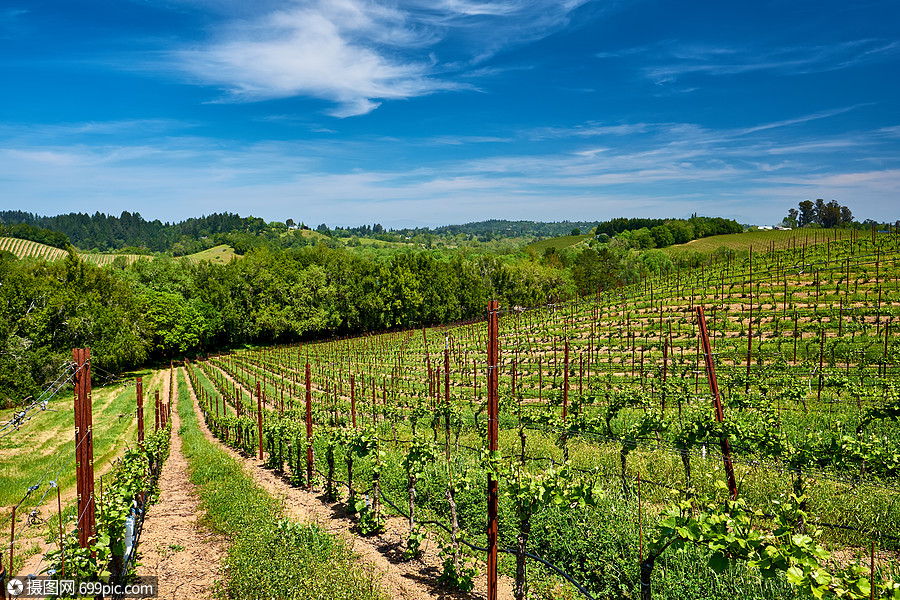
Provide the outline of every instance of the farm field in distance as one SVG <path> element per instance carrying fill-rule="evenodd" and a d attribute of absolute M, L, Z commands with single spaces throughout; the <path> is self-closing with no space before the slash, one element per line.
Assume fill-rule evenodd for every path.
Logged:
<path fill-rule="evenodd" d="M 64 250 L 29 240 L 7 237 L 0 237 L 0 250 L 9 251 L 18 258 L 33 257 L 53 261 L 63 258 L 67 255 Z M 110 266 L 118 257 L 123 257 L 125 265 L 130 265 L 136 261 L 143 259 L 152 260 L 155 255 L 84 252 L 78 252 L 77 255 L 86 262 L 100 266 Z M 180 257 L 194 263 L 206 260 L 216 264 L 225 264 L 236 256 L 234 249 L 227 245 L 223 244 L 206 250 Z"/>

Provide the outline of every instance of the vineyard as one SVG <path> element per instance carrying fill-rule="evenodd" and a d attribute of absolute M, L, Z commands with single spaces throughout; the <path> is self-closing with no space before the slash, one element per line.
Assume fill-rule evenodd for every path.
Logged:
<path fill-rule="evenodd" d="M 67 254 L 64 250 L 36 242 L 17 238 L 7 237 L 2 237 L 0 240 L 0 250 L 9 252 L 20 258 L 23 257 L 34 257 L 52 261 L 62 258 Z"/>
<path fill-rule="evenodd" d="M 195 422 L 191 400 L 195 395 L 208 428 L 221 442 L 258 460 L 294 490 L 321 490 L 328 509 L 352 516 L 354 533 L 385 549 L 402 519 L 403 543 L 389 554 L 393 563 L 440 553 L 430 590 L 454 588 L 496 600 L 498 577 L 516 598 L 900 598 L 900 345 L 896 332 L 900 300 L 900 235 L 873 234 L 793 237 L 747 253 L 719 253 L 695 268 L 674 271 L 632 285 L 534 308 L 491 304 L 483 316 L 467 322 L 302 344 L 235 351 L 184 362 L 184 369 L 160 371 L 146 386 L 116 383 L 96 394 L 91 459 L 73 458 L 83 444 L 72 432 L 71 396 L 60 392 L 75 383 L 77 425 L 80 376 L 90 363 L 65 362 L 56 381 L 26 407 L 1 413 L 4 478 L 0 498 L 15 510 L 3 518 L 12 540 L 2 553 L 12 573 L 81 568 L 78 578 L 127 577 L 136 567 L 124 544 L 126 522 L 151 500 L 168 447 L 168 407 L 176 406 L 183 424 Z M 296 570 L 319 562 L 298 539 L 321 535 L 270 513 L 278 502 L 255 489 L 237 463 L 227 469 L 195 424 L 178 428 L 192 472 L 205 472 L 204 498 L 236 541 L 228 554 L 232 594 L 290 597 L 277 578 L 282 569 L 307 582 L 323 581 L 322 573 Z M 75 505 L 77 476 L 72 462 L 96 464 L 100 482 L 95 509 Z M 130 450 L 142 436 L 138 405 L 145 392 L 161 429 Z M 257 545 L 262 538 L 287 550 L 268 567 Z M 83 514 L 96 514 L 99 539 L 81 539 Z M 335 545 L 336 564 L 352 573 L 348 552 Z M 183 490 L 187 479 L 166 482 L 166 490 Z M 241 494 L 222 493 L 241 476 Z M 185 464 L 180 439 L 173 445 L 176 461 Z M 165 541 L 157 522 L 150 533 Z"/>
<path fill-rule="evenodd" d="M 19 258 L 32 257 L 49 261 L 55 261 L 63 258 L 67 255 L 65 250 L 36 242 L 12 237 L 0 237 L 0 251 L 7 251 Z M 144 259 L 153 260 L 153 255 L 100 253 L 94 252 L 77 252 L 78 257 L 87 262 L 101 267 L 112 265 L 117 258 L 123 257 L 126 265 L 130 265 L 139 260 Z M 188 255 L 183 258 L 192 263 L 198 263 L 205 260 L 219 264 L 227 263 L 234 258 L 235 254 L 232 248 L 226 245 L 219 245 L 204 251 Z"/>
<path fill-rule="evenodd" d="M 494 567 L 490 548 L 500 549 L 499 570 L 516 578 L 516 596 L 612 598 L 673 598 L 900 597 L 900 485 L 900 373 L 895 325 L 900 301 L 900 239 L 874 234 L 798 241 L 720 260 L 586 298 L 536 308 L 506 307 L 489 311 L 489 319 L 434 328 L 219 355 L 189 364 L 189 374 L 211 429 L 227 444 L 266 457 L 269 466 L 302 487 L 318 482 L 357 516 L 360 535 L 377 534 L 386 514 L 403 515 L 408 522 L 407 557 L 415 557 L 431 535 L 446 557 L 441 580 L 467 590 L 486 556 L 489 581 Z M 499 495 L 496 514 L 490 514 L 489 478 Z M 496 317 L 496 336 L 487 324 Z M 500 348 L 492 361 L 491 344 Z"/>

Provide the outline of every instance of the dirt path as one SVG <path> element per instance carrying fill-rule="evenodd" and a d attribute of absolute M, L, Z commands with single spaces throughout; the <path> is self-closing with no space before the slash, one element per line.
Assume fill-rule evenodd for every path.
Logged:
<path fill-rule="evenodd" d="M 149 508 L 139 546 L 140 560 L 138 576 L 159 576 L 159 599 L 185 598 L 212 599 L 214 581 L 223 577 L 222 562 L 226 549 L 225 540 L 198 524 L 197 520 L 201 513 L 198 500 L 193 493 L 194 486 L 188 479 L 187 462 L 182 452 L 182 439 L 177 433 L 180 426 L 180 419 L 173 406 L 171 418 L 173 434 L 169 457 L 163 467 L 159 482 L 160 493 L 158 502 Z M 162 397 L 168 398 L 169 377 L 164 376 Z"/>
<path fill-rule="evenodd" d="M 207 428 L 192 389 L 191 397 L 202 431 L 207 438 L 239 461 L 256 482 L 274 496 L 281 499 L 292 519 L 299 522 L 315 522 L 330 533 L 338 535 L 349 541 L 363 563 L 371 565 L 380 576 L 382 588 L 389 598 L 413 600 L 460 598 L 486 598 L 486 580 L 484 564 L 480 566 L 481 575 L 476 581 L 475 591 L 467 594 L 447 590 L 436 581 L 442 570 L 437 544 L 429 538 L 422 558 L 404 562 L 402 555 L 405 545 L 406 520 L 395 517 L 388 518 L 385 533 L 378 536 L 360 537 L 352 534 L 353 520 L 344 514 L 342 505 L 325 501 L 323 490 L 308 491 L 292 486 L 286 477 L 279 476 L 263 467 L 263 462 L 254 457 L 245 456 L 220 443 Z M 512 581 L 502 577 L 498 585 L 498 598 L 512 599 Z"/>

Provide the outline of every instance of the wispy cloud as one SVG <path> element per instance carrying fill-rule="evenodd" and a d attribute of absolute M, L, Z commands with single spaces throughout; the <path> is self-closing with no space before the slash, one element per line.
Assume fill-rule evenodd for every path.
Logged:
<path fill-rule="evenodd" d="M 474 89 L 471 83 L 461 81 L 476 63 L 508 46 L 542 36 L 566 24 L 569 13 L 586 0 L 571 0 L 562 3 L 549 0 L 511 0 L 504 2 L 473 2 L 446 0 L 439 2 L 414 1 L 386 7 L 371 0 L 298 0 L 257 17 L 231 20 L 220 25 L 211 39 L 169 54 L 177 69 L 189 74 L 194 82 L 225 89 L 227 101 L 253 101 L 302 96 L 324 99 L 337 105 L 330 113 L 338 118 L 365 114 L 377 108 L 381 101 L 414 97 L 451 90 Z M 464 41 L 452 56 L 442 57 L 439 52 L 448 52 L 445 42 L 452 37 Z"/>
<path fill-rule="evenodd" d="M 23 18 L 28 14 L 28 10 L 17 8 L 9 8 L 4 10 L 0 10 L 0 39 L 11 39 L 22 35 L 26 30 L 26 26 Z"/>
<path fill-rule="evenodd" d="M 746 222 L 776 222 L 788 207 L 807 197 L 834 197 L 850 205 L 859 217 L 883 216 L 885 207 L 895 207 L 900 177 L 895 161 L 870 162 L 892 144 L 893 128 L 828 136 L 799 134 L 788 125 L 822 115 L 817 113 L 745 128 L 713 129 L 690 123 L 593 123 L 541 132 L 526 129 L 489 136 L 438 136 L 385 142 L 384 138 L 362 137 L 351 140 L 322 136 L 304 141 L 240 143 L 168 133 L 134 146 L 95 135 L 93 131 L 128 129 L 124 123 L 72 125 L 65 144 L 52 144 L 38 128 L 5 137 L 0 147 L 0 179 L 9 198 L 27 189 L 34 211 L 52 213 L 60 198 L 66 198 L 65 210 L 121 210 L 120 197 L 144 215 L 168 219 L 221 210 L 258 214 L 267 219 L 299 218 L 308 221 L 348 224 L 374 220 L 387 224 L 410 218 L 431 224 L 471 220 L 473 216 L 523 218 L 605 218 L 624 215 L 679 215 L 697 212 L 727 216 Z M 450 153 L 436 152 L 419 152 L 424 147 L 447 147 Z M 477 155 L 465 148 L 478 144 Z M 253 201 L 265 197 L 264 206 Z"/>
<path fill-rule="evenodd" d="M 602 59 L 615 59 L 639 56 L 647 63 L 639 69 L 644 77 L 658 84 L 671 83 L 692 75 L 703 75 L 717 77 L 764 71 L 786 74 L 810 73 L 838 70 L 873 61 L 900 55 L 900 42 L 894 40 L 872 39 L 860 39 L 828 44 L 768 46 L 759 46 L 751 44 L 717 45 L 697 43 L 691 44 L 670 40 L 647 46 L 628 48 L 599 53 L 595 56 Z"/>

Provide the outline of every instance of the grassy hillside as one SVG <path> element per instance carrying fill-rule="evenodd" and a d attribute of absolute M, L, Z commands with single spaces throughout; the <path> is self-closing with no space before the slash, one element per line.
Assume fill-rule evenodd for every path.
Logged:
<path fill-rule="evenodd" d="M 749 251 L 751 246 L 757 251 L 776 249 L 787 249 L 805 244 L 812 244 L 826 240 L 848 239 L 853 232 L 849 230 L 831 229 L 795 229 L 793 230 L 766 230 L 714 236 L 693 240 L 685 244 L 674 245 L 663 249 L 674 257 L 687 251 L 694 251 L 706 254 L 711 253 L 723 246 L 731 250 L 739 251 Z"/>
<path fill-rule="evenodd" d="M 535 253 L 542 254 L 550 247 L 554 247 L 558 250 L 569 248 L 592 238 L 592 235 L 588 234 L 586 235 L 569 235 L 557 237 L 539 241 L 525 246 L 524 251 L 532 249 Z"/>
<path fill-rule="evenodd" d="M 222 244 L 206 250 L 185 256 L 184 258 L 190 262 L 195 263 L 205 260 L 218 264 L 225 264 L 234 259 L 237 255 L 232 247 L 226 244 Z"/>

